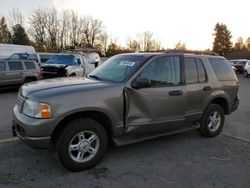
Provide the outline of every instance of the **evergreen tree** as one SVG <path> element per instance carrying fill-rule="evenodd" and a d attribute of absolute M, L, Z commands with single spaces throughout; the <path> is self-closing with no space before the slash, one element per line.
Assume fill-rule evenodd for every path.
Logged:
<path fill-rule="evenodd" d="M 12 40 L 13 44 L 28 45 L 30 44 L 30 41 L 27 34 L 26 35 L 25 29 L 19 24 L 17 24 L 12 28 L 13 30 Z"/>
<path fill-rule="evenodd" d="M 5 17 L 2 17 L 0 20 L 0 43 L 11 43 L 11 33 L 9 32 Z"/>
<path fill-rule="evenodd" d="M 213 35 L 215 36 L 213 44 L 213 51 L 214 51 L 223 56 L 226 56 L 228 52 L 230 52 L 232 47 L 232 43 L 231 40 L 232 36 L 230 31 L 228 30 L 226 25 L 221 23 L 222 24 L 217 23 L 215 26 L 214 30 L 215 32 Z"/>

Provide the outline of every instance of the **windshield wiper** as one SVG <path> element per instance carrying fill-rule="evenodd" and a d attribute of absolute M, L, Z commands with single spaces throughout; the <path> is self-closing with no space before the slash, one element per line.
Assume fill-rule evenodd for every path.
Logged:
<path fill-rule="evenodd" d="M 98 76 L 94 75 L 88 75 L 89 77 L 94 78 L 97 80 L 101 80 Z"/>

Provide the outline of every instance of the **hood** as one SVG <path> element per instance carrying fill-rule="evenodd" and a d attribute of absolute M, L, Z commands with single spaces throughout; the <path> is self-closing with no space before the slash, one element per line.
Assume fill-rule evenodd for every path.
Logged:
<path fill-rule="evenodd" d="M 24 97 L 25 97 L 31 94 L 43 91 L 56 90 L 61 89 L 70 90 L 76 87 L 78 88 L 83 87 L 89 86 L 90 85 L 96 87 L 94 86 L 101 85 L 107 85 L 107 82 L 90 79 L 81 77 L 82 78 L 74 78 L 68 77 L 66 78 L 62 78 L 50 79 L 39 81 L 29 83 L 25 84 L 21 87 L 20 91 Z"/>
<path fill-rule="evenodd" d="M 42 64 L 41 68 L 48 67 L 52 67 L 61 68 L 65 68 L 70 65 L 66 64 L 50 64 L 44 63 L 46 64 Z"/>

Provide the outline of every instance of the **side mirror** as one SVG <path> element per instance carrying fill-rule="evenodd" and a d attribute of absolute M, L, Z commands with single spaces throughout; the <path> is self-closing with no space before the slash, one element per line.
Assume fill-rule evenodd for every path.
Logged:
<path fill-rule="evenodd" d="M 151 85 L 151 81 L 147 78 L 146 78 L 139 77 L 135 79 L 131 84 L 132 88 L 137 89 L 150 87 Z"/>

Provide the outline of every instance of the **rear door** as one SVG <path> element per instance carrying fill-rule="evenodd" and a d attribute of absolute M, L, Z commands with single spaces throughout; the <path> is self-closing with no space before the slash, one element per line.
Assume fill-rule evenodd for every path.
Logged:
<path fill-rule="evenodd" d="M 184 58 L 185 64 L 185 71 L 186 93 L 186 98 L 185 113 L 185 117 L 186 121 L 191 121 L 196 120 L 200 117 L 203 112 L 203 108 L 206 101 L 211 95 L 213 85 L 211 81 L 209 82 L 208 78 L 203 61 L 199 58 L 190 57 L 186 57 Z"/>
<path fill-rule="evenodd" d="M 181 124 L 184 120 L 184 100 L 185 86 L 182 79 L 182 62 L 180 56 L 163 56 L 152 60 L 141 68 L 142 70 L 137 76 L 135 79 L 139 77 L 149 79 L 151 82 L 151 86 L 146 88 L 136 89 L 132 88 L 130 83 L 128 82 L 126 90 L 126 132 L 136 133 L 151 132 L 155 131 L 160 130 L 168 129 L 170 125 Z"/>
<path fill-rule="evenodd" d="M 22 63 L 22 61 L 9 61 L 7 62 L 8 68 L 9 69 L 6 74 L 8 79 L 11 85 L 12 84 L 19 84 L 23 82 L 23 78 L 24 70 Z"/>

